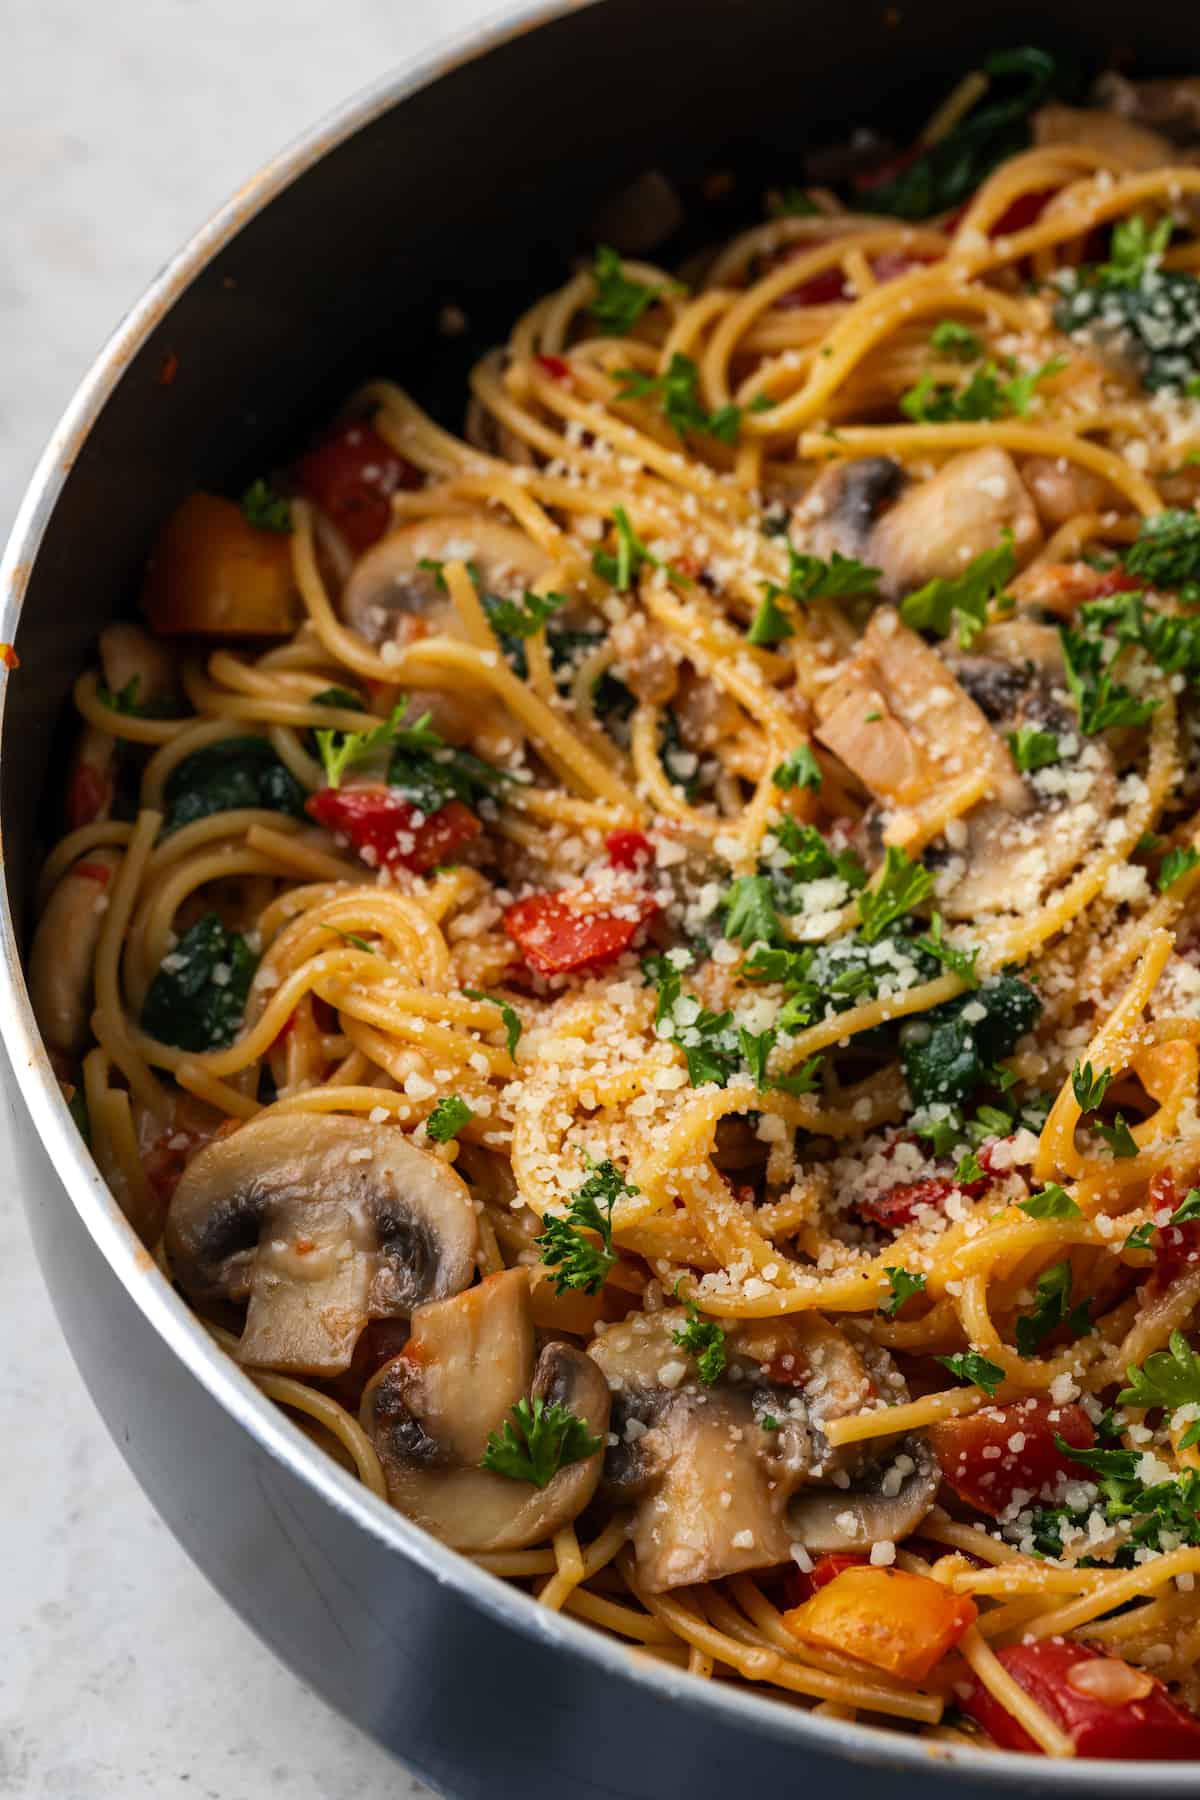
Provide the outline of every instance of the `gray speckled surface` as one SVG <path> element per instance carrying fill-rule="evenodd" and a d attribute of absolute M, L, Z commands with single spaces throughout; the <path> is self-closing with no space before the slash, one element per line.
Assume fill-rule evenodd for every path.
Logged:
<path fill-rule="evenodd" d="M 151 1511 L 95 1416 L 59 1337 L 11 1183 L 0 1189 L 0 1615 L 0 1795 L 18 1800 L 254 1800 L 278 1790 L 297 1800 L 406 1800 L 429 1792 L 335 1716 L 274 1661 L 207 1586 Z M 5 99 L 0 116 L 0 522 L 5 531 L 42 444 L 98 346 L 158 267 L 249 172 L 316 117 L 417 49 L 497 11 L 496 0 L 341 0 L 337 7 L 300 0 L 145 0 L 3 0 Z M 7 1109 L 0 1106 L 0 1170 L 9 1168 Z"/>

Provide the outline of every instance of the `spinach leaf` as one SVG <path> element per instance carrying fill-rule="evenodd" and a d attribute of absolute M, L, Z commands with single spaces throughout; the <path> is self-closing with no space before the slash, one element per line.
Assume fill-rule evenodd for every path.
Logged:
<path fill-rule="evenodd" d="M 190 754 L 172 771 L 165 788 L 166 813 L 163 835 L 218 812 L 248 807 L 277 811 L 299 819 L 304 816 L 304 791 L 264 737 L 242 736 L 222 739 Z"/>
<path fill-rule="evenodd" d="M 914 1106 L 926 1106 L 937 1102 L 958 1103 L 967 1101 L 988 1076 L 993 1064 L 1011 1052 L 1020 1036 L 1032 1028 L 1041 1013 L 1041 1002 L 1030 986 L 1015 976 L 1003 975 L 972 993 L 964 994 L 935 1008 L 918 1023 L 904 1030 L 901 1057 Z M 984 1018 L 973 1017 L 976 1007 L 984 1007 Z M 968 1009 L 973 1013 L 970 1021 L 963 1016 Z"/>
<path fill-rule="evenodd" d="M 196 1054 L 225 1046 L 235 1039 L 242 1022 L 247 994 L 258 962 L 243 935 L 227 929 L 215 912 L 202 917 L 183 934 L 174 950 L 165 957 L 147 993 L 142 1013 L 142 1026 L 155 1039 Z"/>

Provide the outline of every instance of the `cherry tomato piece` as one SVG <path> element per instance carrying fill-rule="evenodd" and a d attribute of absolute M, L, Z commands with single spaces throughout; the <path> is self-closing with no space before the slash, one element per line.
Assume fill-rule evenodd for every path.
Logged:
<path fill-rule="evenodd" d="M 865 1555 L 857 1553 L 830 1553 L 819 1556 L 809 1572 L 796 1568 L 787 1572 L 786 1585 L 788 1605 L 794 1607 L 801 1605 L 848 1568 L 863 1566 L 869 1561 Z"/>
<path fill-rule="evenodd" d="M 628 829 L 618 829 L 608 834 L 605 840 L 605 846 L 611 865 L 616 868 L 633 870 L 653 857 L 653 848 L 648 838 L 639 831 Z"/>
<path fill-rule="evenodd" d="M 1079 1756 L 1152 1761 L 1200 1760 L 1200 1720 L 1170 1698 L 1162 1684 L 1143 1670 L 1080 1644 L 1056 1638 L 1002 1648 L 996 1653 L 1009 1674 L 1071 1739 Z M 970 1693 L 957 1702 L 1001 1748 L 1041 1755 L 1041 1749 L 1018 1722 L 974 1677 Z"/>
<path fill-rule="evenodd" d="M 386 786 L 365 786 L 321 789 L 306 801 L 306 812 L 329 831 L 346 836 L 369 866 L 402 866 L 417 873 L 452 859 L 454 853 L 483 829 L 478 818 L 462 801 L 454 800 L 427 816 Z"/>
<path fill-rule="evenodd" d="M 382 536 L 391 521 L 391 497 L 397 490 L 420 486 L 421 472 L 395 451 L 368 423 L 358 420 L 340 426 L 297 464 L 295 473 L 299 487 L 326 514 L 355 552 L 362 552 Z"/>
<path fill-rule="evenodd" d="M 964 1501 L 983 1512 L 999 1518 L 1019 1489 L 1037 1495 L 1053 1487 L 1059 1476 L 1087 1479 L 1087 1471 L 1057 1448 L 1055 1433 L 1077 1449 L 1093 1446 L 1096 1437 L 1091 1421 L 1080 1406 L 1038 1398 L 985 1408 L 971 1416 L 941 1421 L 930 1428 L 929 1437 L 946 1481 Z"/>
<path fill-rule="evenodd" d="M 646 895 L 636 896 L 617 913 L 584 894 L 538 893 L 510 905 L 503 916 L 504 931 L 520 949 L 530 967 L 543 976 L 600 968 L 613 961 L 629 947 L 642 925 L 658 910 L 658 903 Z"/>

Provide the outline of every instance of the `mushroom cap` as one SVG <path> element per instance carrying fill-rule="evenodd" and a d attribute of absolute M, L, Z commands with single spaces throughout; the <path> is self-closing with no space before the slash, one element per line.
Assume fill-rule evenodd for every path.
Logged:
<path fill-rule="evenodd" d="M 926 1438 L 913 1434 L 905 1438 L 886 1455 L 867 1465 L 859 1479 L 846 1488 L 809 1487 L 791 1499 L 787 1516 L 793 1539 L 815 1553 L 868 1550 L 878 1542 L 897 1542 L 916 1529 L 934 1504 L 941 1479 L 941 1470 Z"/>
<path fill-rule="evenodd" d="M 332 1375 L 348 1367 L 355 1343 L 368 1318 L 404 1316 L 420 1303 L 458 1293 L 473 1276 L 478 1238 L 477 1218 L 468 1190 L 448 1163 L 414 1146 L 397 1128 L 336 1114 L 268 1114 L 207 1145 L 187 1167 L 169 1206 L 164 1241 L 177 1280 L 194 1302 L 249 1301 L 247 1323 L 236 1354 L 245 1363 L 298 1372 Z"/>
<path fill-rule="evenodd" d="M 909 1451 L 913 1471 L 935 1470 L 928 1496 L 904 1463 L 895 1473 L 891 1443 L 833 1450 L 822 1428 L 827 1420 L 861 1410 L 889 1359 L 874 1347 L 866 1354 L 842 1331 L 816 1314 L 754 1323 L 727 1333 L 728 1372 L 710 1388 L 681 1376 L 688 1361 L 673 1339 L 688 1315 L 673 1310 L 612 1325 L 590 1348 L 613 1390 L 613 1435 L 605 1460 L 604 1491 L 608 1500 L 635 1506 L 632 1534 L 640 1583 L 651 1593 L 787 1562 L 794 1543 L 808 1543 L 808 1505 L 816 1537 L 853 1526 L 883 1541 L 927 1512 L 939 1480 L 929 1448 Z"/>
<path fill-rule="evenodd" d="M 464 1294 L 417 1309 L 406 1349 L 376 1374 L 364 1392 L 360 1417 L 379 1454 L 392 1504 L 450 1546 L 475 1552 L 519 1549 L 548 1539 L 587 1506 L 600 1480 L 603 1450 L 560 1469 L 543 1489 L 479 1467 L 491 1433 L 501 1433 L 516 1404 L 527 1396 L 567 1407 L 602 1441 L 608 1432 L 609 1394 L 604 1378 L 586 1353 L 559 1341 L 550 1342 L 536 1358 L 528 1274 L 523 1268 L 494 1274 Z"/>
<path fill-rule="evenodd" d="M 461 561 L 475 566 L 483 592 L 519 599 L 525 589 L 540 587 L 554 566 L 551 559 L 522 532 L 481 514 L 434 515 L 389 533 L 357 563 L 343 591 L 339 607 L 347 625 L 374 644 L 405 641 L 430 632 L 462 636 L 458 614 L 439 584 L 436 571 L 420 564 Z"/>

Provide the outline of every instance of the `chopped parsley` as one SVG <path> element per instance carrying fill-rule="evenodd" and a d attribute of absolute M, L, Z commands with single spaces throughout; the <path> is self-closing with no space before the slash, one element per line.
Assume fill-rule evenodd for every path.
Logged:
<path fill-rule="evenodd" d="M 646 310 L 658 300 L 662 291 L 635 280 L 625 274 L 622 260 L 616 250 L 607 246 L 597 246 L 592 269 L 595 291 L 588 309 L 596 322 L 612 335 L 626 336 L 631 332 Z"/>
<path fill-rule="evenodd" d="M 1125 566 L 1130 573 L 1144 580 L 1150 586 L 1161 589 L 1185 589 L 1200 582 L 1200 515 L 1193 511 L 1169 509 L 1142 520 L 1136 542 L 1125 556 Z"/>
<path fill-rule="evenodd" d="M 624 507 L 619 505 L 613 507 L 613 522 L 617 537 L 617 550 L 597 549 L 593 554 L 592 563 L 593 571 L 620 591 L 628 591 L 632 586 L 635 577 L 643 565 L 665 570 L 677 582 L 688 585 L 685 577 L 650 552 L 635 530 Z"/>
<path fill-rule="evenodd" d="M 1116 1159 L 1125 1159 L 1136 1157 L 1139 1152 L 1139 1147 L 1133 1138 L 1127 1122 L 1122 1115 L 1118 1112 L 1111 1124 L 1095 1120 L 1093 1127 L 1108 1145 Z"/>
<path fill-rule="evenodd" d="M 1091 1471 L 1105 1503 L 1104 1510 L 1108 1521 L 1126 1527 L 1130 1543 L 1114 1559 L 1120 1567 L 1134 1562 L 1138 1547 L 1156 1550 L 1200 1543 L 1200 1471 L 1186 1468 L 1178 1477 L 1146 1486 L 1137 1475 L 1142 1453 L 1134 1450 L 1098 1446 L 1088 1449 L 1072 1447 L 1056 1432 L 1055 1441 L 1060 1453 Z M 1088 1515 L 1065 1514 L 1072 1522 L 1086 1526 Z"/>
<path fill-rule="evenodd" d="M 1118 340 L 1148 391 L 1170 388 L 1191 392 L 1200 370 L 1200 283 L 1192 272 L 1163 269 L 1161 263 L 1173 223 L 1166 218 L 1150 229 L 1142 217 L 1119 222 L 1113 230 L 1109 262 L 1069 273 L 1063 280 L 1063 297 L 1055 310 L 1055 323 L 1065 332 Z"/>
<path fill-rule="evenodd" d="M 934 877 L 921 863 L 912 861 L 904 850 L 895 846 L 888 846 L 882 877 L 875 888 L 863 890 L 858 901 L 863 941 L 872 943 L 882 936 L 889 926 L 927 899 L 933 891 Z"/>
<path fill-rule="evenodd" d="M 700 1381 L 706 1385 L 715 1385 L 726 1368 L 727 1352 L 724 1330 L 717 1321 L 703 1318 L 697 1306 L 692 1301 L 684 1301 L 688 1321 L 681 1330 L 672 1332 L 673 1341 L 696 1359 Z"/>
<path fill-rule="evenodd" d="M 1061 759 L 1060 740 L 1054 733 L 1034 727 L 1024 726 L 1006 736 L 1016 766 L 1022 773 L 1030 773 L 1058 763 Z"/>
<path fill-rule="evenodd" d="M 1059 1184 L 1049 1184 L 1020 1203 L 1019 1209 L 1032 1218 L 1039 1220 L 1077 1218 L 1081 1216 L 1080 1208 Z"/>
<path fill-rule="evenodd" d="M 967 949 L 951 945 L 944 939 L 944 925 L 941 913 L 934 911 L 931 916 L 929 932 L 916 940 L 916 948 L 934 959 L 950 972 L 958 976 L 968 988 L 975 989 L 980 985 L 975 966 L 979 953 L 979 945 Z"/>
<path fill-rule="evenodd" d="M 851 849 L 833 853 L 817 828 L 787 817 L 780 820 L 775 829 L 775 835 L 788 858 L 790 873 L 797 883 L 803 884 L 835 875 L 856 891 L 864 887 L 867 881 L 867 872 L 860 858 Z"/>
<path fill-rule="evenodd" d="M 617 401 L 633 398 L 657 400 L 664 417 L 682 439 L 691 431 L 709 435 L 730 446 L 737 442 L 743 408 L 731 402 L 709 413 L 702 405 L 699 396 L 699 368 L 693 359 L 675 351 L 664 374 L 652 376 L 634 369 L 615 370 L 615 379 L 623 383 L 616 396 Z"/>
<path fill-rule="evenodd" d="M 274 491 L 266 480 L 260 477 L 247 488 L 242 497 L 241 508 L 245 519 L 255 528 L 280 534 L 289 534 L 292 529 L 291 507 L 288 500 Z"/>
<path fill-rule="evenodd" d="M 1076 704 L 1081 732 L 1090 736 L 1110 728 L 1143 725 L 1160 705 L 1158 700 L 1142 700 L 1113 680 L 1105 640 L 1091 631 L 1060 628 L 1067 684 Z"/>
<path fill-rule="evenodd" d="M 988 609 L 1012 577 L 1016 565 L 1011 532 L 1005 531 L 1000 544 L 977 555 L 959 576 L 951 578 L 936 577 L 903 600 L 900 607 L 900 617 L 911 628 L 944 638 L 956 629 L 961 647 L 968 648 L 987 621 Z"/>
<path fill-rule="evenodd" d="M 919 1273 L 913 1273 L 902 1267 L 890 1266 L 885 1268 L 891 1292 L 891 1298 L 879 1308 L 887 1317 L 895 1317 L 907 1301 L 926 1287 L 926 1275 Z"/>
<path fill-rule="evenodd" d="M 1071 1306 L 1072 1272 L 1069 1261 L 1064 1260 L 1041 1275 L 1037 1281 L 1035 1305 L 1032 1311 L 1017 1318 L 1015 1327 L 1016 1345 L 1021 1358 L 1030 1358 L 1036 1354 L 1046 1337 L 1061 1327 L 1065 1327 L 1075 1339 L 1092 1331 L 1088 1301 Z"/>
<path fill-rule="evenodd" d="M 370 731 L 359 733 L 318 729 L 313 733 L 328 786 L 337 788 L 350 767 L 386 756 L 386 781 L 423 813 L 431 815 L 455 799 L 476 807 L 481 799 L 494 798 L 510 777 L 467 750 L 451 747 L 432 726 L 429 711 L 409 723 L 404 722 L 408 703 L 401 698 L 388 719 Z"/>
<path fill-rule="evenodd" d="M 778 1034 L 773 1027 L 756 1034 L 749 1032 L 745 1027 L 739 1027 L 738 1040 L 742 1061 L 750 1072 L 760 1093 L 768 1087 L 767 1063 Z"/>
<path fill-rule="evenodd" d="M 934 349 L 964 360 L 971 360 L 981 355 L 983 346 L 978 334 L 960 322 L 948 319 L 940 322 L 933 330 L 930 341 Z"/>
<path fill-rule="evenodd" d="M 756 875 L 739 877 L 732 882 L 725 899 L 725 937 L 749 947 L 756 943 L 773 944 L 780 938 L 780 928 L 772 884 L 766 876 Z"/>
<path fill-rule="evenodd" d="M 612 1247 L 612 1210 L 618 1198 L 636 1195 L 640 1190 L 625 1180 L 610 1159 L 599 1164 L 572 1196 L 565 1215 L 545 1215 L 545 1228 L 538 1240 L 542 1262 L 555 1270 L 555 1292 L 560 1294 L 573 1288 L 593 1295 L 600 1291 L 617 1259 Z M 599 1240 L 598 1244 L 583 1233 L 592 1232 Z"/>
<path fill-rule="evenodd" d="M 1172 1214 L 1168 1222 L 1169 1226 L 1178 1226 L 1200 1220 L 1200 1189 L 1192 1188 Z"/>
<path fill-rule="evenodd" d="M 1147 1250 L 1151 1248 L 1155 1228 L 1153 1222 L 1147 1220 L 1135 1228 L 1127 1237 L 1122 1247 L 1126 1250 Z"/>
<path fill-rule="evenodd" d="M 994 1397 L 997 1387 L 1005 1378 L 1004 1368 L 993 1363 L 977 1352 L 965 1352 L 941 1356 L 934 1358 L 962 1381 L 976 1385 L 990 1398 Z"/>
<path fill-rule="evenodd" d="M 547 1407 L 541 1398 L 521 1399 L 512 1409 L 512 1422 L 505 1421 L 502 1433 L 491 1432 L 479 1467 L 518 1481 L 530 1482 L 540 1489 L 546 1488 L 559 1470 L 593 1455 L 602 1449 L 604 1440 L 591 1434 L 585 1422 L 559 1402 Z"/>
<path fill-rule="evenodd" d="M 1128 1386 L 1117 1395 L 1117 1405 L 1147 1408 L 1161 1407 L 1170 1410 L 1186 1405 L 1200 1404 L 1200 1357 L 1191 1348 L 1182 1332 L 1176 1329 L 1170 1336 L 1168 1349 L 1151 1353 L 1140 1367 L 1130 1366 L 1127 1370 Z"/>
<path fill-rule="evenodd" d="M 492 595 L 483 596 L 482 603 L 490 624 L 499 638 L 529 639 L 541 631 L 550 617 L 569 602 L 564 594 L 553 592 L 543 595 L 525 589 L 522 603 Z"/>
<path fill-rule="evenodd" d="M 1112 1078 L 1112 1071 L 1108 1066 L 1098 1073 L 1094 1072 L 1090 1060 L 1081 1064 L 1077 1061 L 1072 1068 L 1071 1077 L 1073 1094 L 1082 1113 L 1095 1111 L 1102 1103 Z"/>
<path fill-rule="evenodd" d="M 822 784 L 822 773 L 810 745 L 804 744 L 791 751 L 775 768 L 772 775 L 773 784 L 782 791 L 797 788 L 819 791 Z"/>
<path fill-rule="evenodd" d="M 507 1001 L 473 988 L 462 988 L 465 997 L 479 1001 L 484 1001 L 498 1008 L 501 1015 L 506 1034 L 508 1051 L 510 1056 L 514 1054 L 522 1034 L 522 1023 L 515 1009 Z"/>
<path fill-rule="evenodd" d="M 426 1124 L 427 1135 L 435 1142 L 444 1143 L 455 1137 L 474 1116 L 473 1109 L 458 1094 L 438 1099 L 428 1118 Z"/>
<path fill-rule="evenodd" d="M 747 629 L 747 642 L 757 647 L 769 647 L 794 636 L 794 628 L 786 612 L 781 609 L 777 602 L 778 589 L 769 585 Z"/>
<path fill-rule="evenodd" d="M 1162 859 L 1157 876 L 1157 886 L 1160 892 L 1165 892 L 1184 876 L 1200 864 L 1200 852 L 1189 846 L 1184 848 L 1174 848 L 1168 851 Z"/>
<path fill-rule="evenodd" d="M 1007 381 L 994 361 L 987 360 L 974 370 L 965 384 L 958 388 L 935 380 L 931 370 L 924 371 L 915 386 L 900 397 L 899 408 L 906 416 L 918 423 L 971 422 L 1028 415 L 1039 383 L 1064 369 L 1068 359 L 1060 354 L 1034 369 L 1020 370 L 1011 358 L 1006 361 Z"/>

